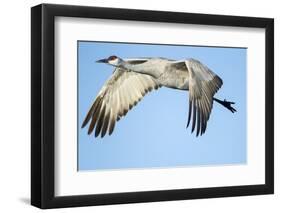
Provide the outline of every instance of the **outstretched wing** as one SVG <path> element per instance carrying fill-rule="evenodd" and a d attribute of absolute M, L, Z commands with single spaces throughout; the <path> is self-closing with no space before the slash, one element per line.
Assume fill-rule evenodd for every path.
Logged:
<path fill-rule="evenodd" d="M 188 127 L 190 123 L 191 119 L 191 113 L 192 115 L 192 133 L 194 130 L 197 124 L 196 136 L 201 135 L 205 132 L 212 108 L 213 104 L 213 97 L 214 95 L 222 85 L 223 83 L 221 79 L 207 67 L 198 61 L 193 59 L 188 59 L 190 60 L 185 61 L 186 66 L 188 70 L 189 76 L 189 112 L 187 126 Z"/>
<path fill-rule="evenodd" d="M 153 89 L 158 89 L 158 85 L 155 80 L 151 76 L 128 71 L 124 69 L 120 68 L 116 68 L 111 78 L 107 81 L 98 94 L 83 123 L 82 128 L 90 121 L 89 129 L 88 130 L 88 134 L 91 134 L 95 127 L 95 137 L 99 136 L 100 133 L 102 138 L 107 132 L 110 136 L 114 129 L 116 121 L 117 121 L 123 116 L 144 97 L 147 93 Z"/>

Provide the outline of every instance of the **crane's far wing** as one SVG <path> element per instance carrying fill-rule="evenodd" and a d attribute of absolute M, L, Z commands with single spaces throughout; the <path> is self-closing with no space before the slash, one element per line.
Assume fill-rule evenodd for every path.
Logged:
<path fill-rule="evenodd" d="M 114 129 L 116 121 L 118 121 L 121 117 L 126 115 L 128 111 L 140 101 L 147 93 L 153 89 L 158 89 L 159 86 L 156 82 L 152 76 L 127 71 L 121 68 L 116 68 L 113 74 L 108 81 L 107 81 L 98 94 L 83 123 L 82 128 L 90 121 L 89 129 L 88 130 L 88 134 L 91 134 L 95 127 L 95 137 L 99 136 L 100 133 L 102 138 L 107 132 L 110 136 Z"/>
<path fill-rule="evenodd" d="M 219 77 L 208 68 L 198 61 L 193 59 L 188 59 L 185 63 L 189 73 L 189 110 L 187 126 L 188 127 L 190 123 L 192 113 L 192 133 L 194 130 L 196 124 L 197 126 L 196 136 L 201 135 L 205 132 L 212 108 L 213 104 L 213 97 L 214 95 L 222 85 L 223 83 L 220 77 Z"/>

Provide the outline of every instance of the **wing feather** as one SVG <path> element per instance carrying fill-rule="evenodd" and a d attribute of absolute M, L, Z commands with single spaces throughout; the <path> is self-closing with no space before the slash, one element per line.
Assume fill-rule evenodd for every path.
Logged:
<path fill-rule="evenodd" d="M 99 135 L 103 124 L 104 116 L 106 108 L 105 104 L 103 101 L 102 106 L 100 113 L 98 117 L 97 125 L 95 131 L 95 136 L 97 137 Z"/>
<path fill-rule="evenodd" d="M 215 93 L 219 90 L 223 83 L 221 79 L 207 67 L 200 62 L 194 59 L 190 59 L 185 61 L 186 66 L 188 70 L 189 76 L 189 112 L 188 116 L 187 127 L 189 126 L 191 119 L 192 114 L 192 127 L 191 131 L 193 132 L 195 130 L 195 126 L 197 126 L 196 131 L 196 136 L 204 134 L 206 130 L 207 126 L 207 121 L 209 120 L 213 104 L 213 97 Z"/>
<path fill-rule="evenodd" d="M 100 134 L 103 138 L 107 132 L 110 136 L 113 133 L 116 123 L 121 117 L 126 115 L 129 110 L 134 106 L 150 91 L 159 87 L 159 86 L 154 78 L 148 75 L 131 72 L 121 68 L 116 68 L 113 74 L 110 78 L 105 84 L 100 91 L 86 116 L 84 121 L 82 125 L 82 128 L 87 125 L 88 122 L 90 122 L 88 134 L 91 134 L 95 128 L 95 135 L 97 138 Z"/>

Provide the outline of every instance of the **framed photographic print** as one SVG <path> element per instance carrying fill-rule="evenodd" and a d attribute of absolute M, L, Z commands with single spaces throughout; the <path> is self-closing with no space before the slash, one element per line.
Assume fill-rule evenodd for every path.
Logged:
<path fill-rule="evenodd" d="M 51 208 L 174 200 L 248 195 L 271 194 L 274 190 L 274 148 L 274 20 L 269 18 L 261 18 L 121 9 L 43 4 L 31 8 L 31 59 L 32 104 L 31 177 L 31 204 L 41 208 Z"/>

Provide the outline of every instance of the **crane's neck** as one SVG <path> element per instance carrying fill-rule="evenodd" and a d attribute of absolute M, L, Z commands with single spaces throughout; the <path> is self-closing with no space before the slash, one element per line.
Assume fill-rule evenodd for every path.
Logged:
<path fill-rule="evenodd" d="M 139 73 L 150 75 L 152 75 L 151 71 L 148 67 L 144 67 L 139 65 L 133 65 L 124 61 L 122 61 L 119 66 L 122 68 L 125 68 L 127 70 Z"/>
<path fill-rule="evenodd" d="M 122 61 L 119 66 L 122 68 L 133 71 L 137 71 L 134 69 L 137 67 L 130 65 L 132 64 L 127 63 L 124 61 Z"/>

